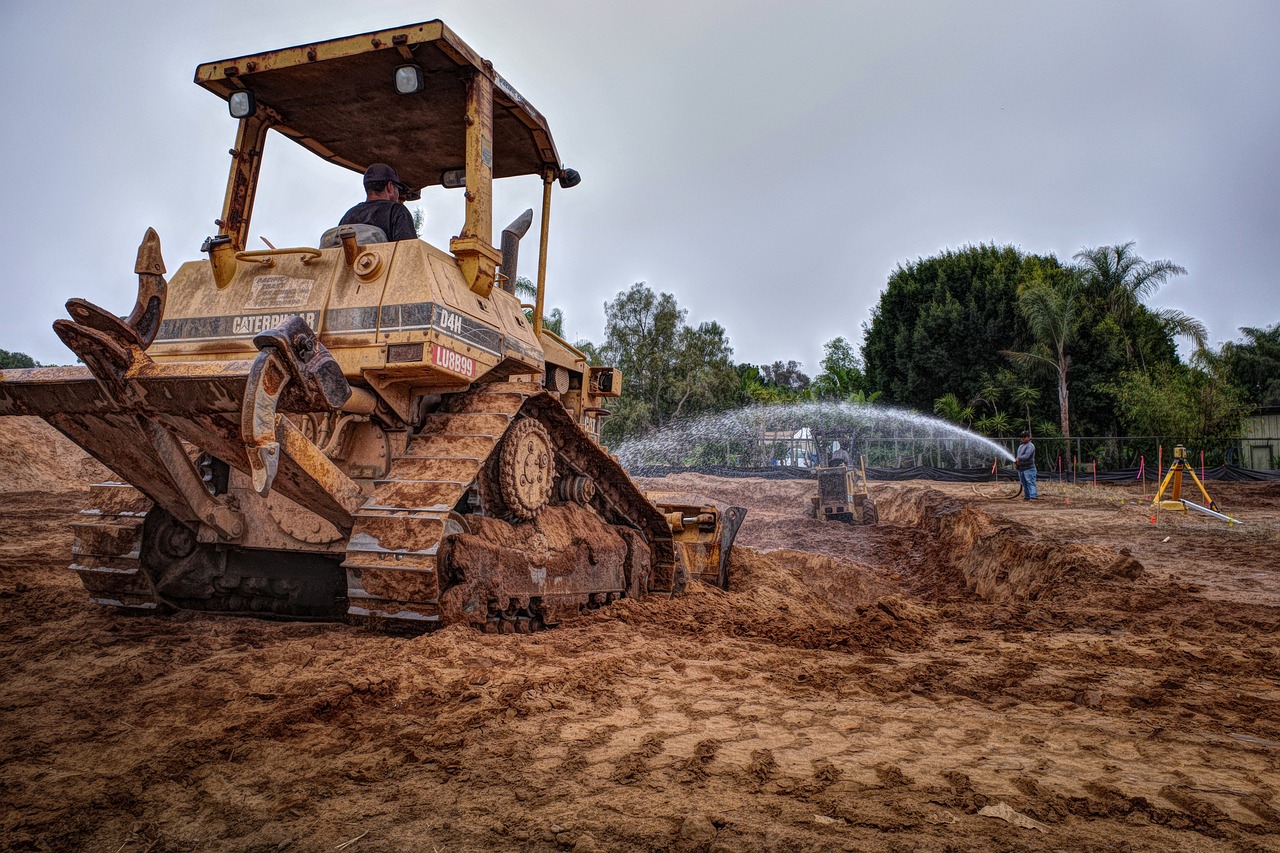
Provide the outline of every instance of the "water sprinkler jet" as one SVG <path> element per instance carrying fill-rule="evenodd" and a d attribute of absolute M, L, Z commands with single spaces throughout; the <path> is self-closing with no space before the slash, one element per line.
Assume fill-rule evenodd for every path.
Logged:
<path fill-rule="evenodd" d="M 997 442 L 949 422 L 906 409 L 870 404 L 839 402 L 808 402 L 776 405 L 755 405 L 674 423 L 646 435 L 622 442 L 614 451 L 624 467 L 633 468 L 648 465 L 704 465 L 730 462 L 733 445 L 791 445 L 789 452 L 795 454 L 795 447 L 804 447 L 806 454 L 826 451 L 817 444 L 837 436 L 845 444 L 851 436 L 863 447 L 877 444 L 910 445 L 914 441 L 953 441 L 988 452 L 988 457 L 1012 463 L 1014 456 Z M 788 461 L 808 468 L 813 460 L 794 458 Z M 779 432 L 793 435 L 790 439 L 778 438 Z M 770 459 L 761 458 L 760 465 L 770 465 Z"/>

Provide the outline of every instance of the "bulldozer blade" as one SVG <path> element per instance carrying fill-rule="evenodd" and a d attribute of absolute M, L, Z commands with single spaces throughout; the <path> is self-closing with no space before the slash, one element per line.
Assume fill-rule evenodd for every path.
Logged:
<path fill-rule="evenodd" d="M 649 495 L 671 526 L 674 543 L 683 553 L 684 563 L 690 575 L 722 589 L 729 589 L 729 557 L 733 543 L 746 515 L 746 508 L 725 505 L 698 495 L 664 493 L 660 495 Z"/>
<path fill-rule="evenodd" d="M 158 421 L 181 438 L 252 477 L 248 456 L 240 432 L 241 409 L 251 362 L 195 362 L 164 366 L 149 361 L 135 366 L 127 380 L 128 395 L 105 390 L 94 375 L 85 367 L 37 368 L 0 373 L 0 415 L 39 415 L 124 479 L 185 523 L 195 523 L 190 502 L 155 450 L 149 431 L 150 422 Z M 285 417 L 276 415 L 273 440 L 280 446 L 273 486 L 284 495 L 342 529 L 349 530 L 361 493 L 359 485 L 347 477 Z"/>

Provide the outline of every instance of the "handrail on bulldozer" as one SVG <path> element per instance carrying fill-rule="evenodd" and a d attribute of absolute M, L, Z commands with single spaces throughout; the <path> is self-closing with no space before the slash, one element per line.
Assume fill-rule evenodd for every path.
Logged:
<path fill-rule="evenodd" d="M 306 247 L 274 249 L 243 251 L 237 252 L 234 257 L 238 261 L 253 261 L 268 267 L 274 266 L 274 256 L 298 254 L 302 255 L 302 264 L 308 264 L 312 261 L 321 257 L 323 253 L 318 249 Z"/>
<path fill-rule="evenodd" d="M 581 351 L 560 336 L 549 330 L 544 327 L 541 333 L 547 336 L 557 343 L 564 347 L 576 356 L 580 360 L 586 362 L 586 355 Z"/>

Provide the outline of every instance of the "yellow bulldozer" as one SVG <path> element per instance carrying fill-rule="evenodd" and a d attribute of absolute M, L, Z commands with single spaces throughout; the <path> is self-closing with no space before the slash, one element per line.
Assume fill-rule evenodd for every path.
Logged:
<path fill-rule="evenodd" d="M 598 439 L 607 400 L 620 394 L 622 377 L 614 367 L 588 365 L 585 355 L 542 326 L 551 194 L 580 180 L 562 164 L 544 115 L 442 22 L 433 21 L 198 65 L 194 82 L 225 100 L 238 125 L 217 235 L 167 279 L 158 236 L 149 228 L 137 254 L 138 295 L 127 318 L 77 298 L 53 328 L 83 365 L 6 371 L 0 374 L 0 414 L 41 416 L 123 480 L 91 486 L 91 504 L 77 517 L 72 566 L 94 602 L 130 612 L 186 610 L 324 620 L 342 618 L 421 628 L 466 622 L 496 632 L 527 632 L 625 596 L 677 592 L 690 577 L 728 586 L 727 559 L 745 510 L 708 503 L 657 505 L 646 498 Z M 249 224 L 269 130 L 356 174 L 375 163 L 393 163 L 411 201 L 427 186 L 459 189 L 466 221 L 446 251 L 415 238 L 389 242 L 378 229 L 338 227 L 312 247 L 248 249 Z M 493 242 L 493 180 L 526 175 L 542 178 L 542 209 L 535 305 L 522 305 L 515 292 L 520 239 L 533 222 L 529 209 Z"/>
<path fill-rule="evenodd" d="M 835 521 L 858 525 L 873 525 L 878 523 L 878 511 L 869 494 L 865 458 L 860 456 L 856 462 L 836 443 L 827 466 L 814 469 L 814 474 L 818 489 L 818 495 L 811 498 L 810 516 L 823 521 Z"/>

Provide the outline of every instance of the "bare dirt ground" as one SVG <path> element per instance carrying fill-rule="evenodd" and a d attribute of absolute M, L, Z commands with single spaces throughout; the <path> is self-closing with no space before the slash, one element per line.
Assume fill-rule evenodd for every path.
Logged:
<path fill-rule="evenodd" d="M 297 624 L 187 615 L 131 619 L 90 605 L 68 565 L 69 522 L 96 467 L 38 421 L 0 418 L 0 847 L 13 850 L 139 851 L 412 850 L 1277 850 L 1280 836 L 1280 485 L 1209 484 L 1217 503 L 1247 522 L 1243 527 L 1163 512 L 1153 525 L 1140 488 L 1047 487 L 1035 504 L 1002 499 L 993 488 L 928 484 L 872 485 L 882 522 L 874 529 L 825 524 L 804 517 L 812 483 L 684 476 L 646 483 L 647 488 L 697 491 L 748 506 L 729 593 L 700 586 L 677 600 L 627 601 L 534 636 L 487 636 L 458 628 L 406 640 L 340 624 Z"/>

